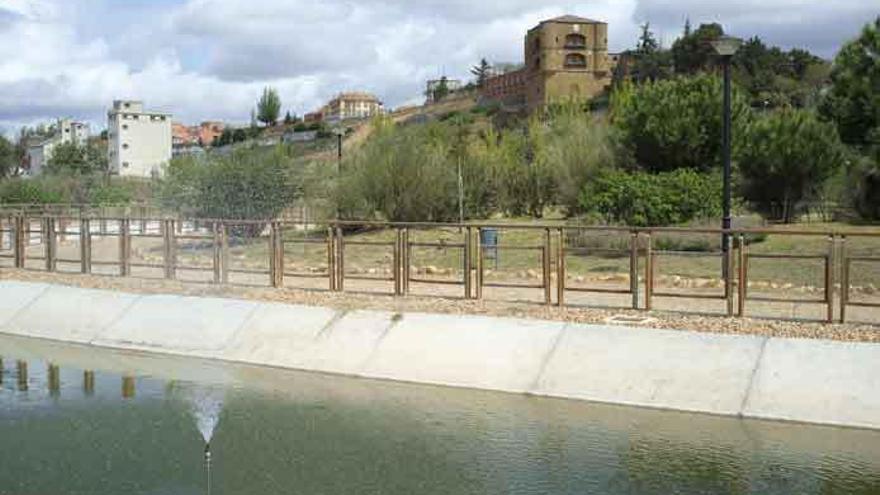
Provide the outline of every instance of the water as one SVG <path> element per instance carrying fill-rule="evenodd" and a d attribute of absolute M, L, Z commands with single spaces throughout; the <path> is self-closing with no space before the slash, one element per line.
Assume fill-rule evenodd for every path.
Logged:
<path fill-rule="evenodd" d="M 0 494 L 209 494 L 204 454 L 205 443 L 211 441 L 211 492 L 215 494 L 744 494 L 880 494 L 880 432 L 735 419 L 335 377 L 99 350 L 0 336 L 3 376 L 0 393 Z M 95 370 L 94 387 L 84 387 L 84 370 Z M 17 361 L 28 363 L 25 377 Z M 57 366 L 50 381 L 49 363 Z"/>

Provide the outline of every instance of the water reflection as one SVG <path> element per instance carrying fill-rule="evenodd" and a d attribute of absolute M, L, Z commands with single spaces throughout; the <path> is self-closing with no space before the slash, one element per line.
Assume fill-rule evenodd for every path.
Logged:
<path fill-rule="evenodd" d="M 85 370 L 83 372 L 83 391 L 84 395 L 89 397 L 94 395 L 95 383 L 95 371 Z"/>
<path fill-rule="evenodd" d="M 30 391 L 22 394 L 14 382 L 0 388 L 0 438 L 17 449 L 0 449 L 0 493 L 9 486 L 23 493 L 204 493 L 210 489 L 219 494 L 247 493 L 522 494 L 668 494 L 880 493 L 880 432 L 751 421 L 389 383 L 75 348 L 0 337 L 0 352 L 19 362 L 31 362 Z"/>
<path fill-rule="evenodd" d="M 24 392 L 28 391 L 28 362 L 21 360 L 17 360 L 16 365 L 18 390 Z"/>

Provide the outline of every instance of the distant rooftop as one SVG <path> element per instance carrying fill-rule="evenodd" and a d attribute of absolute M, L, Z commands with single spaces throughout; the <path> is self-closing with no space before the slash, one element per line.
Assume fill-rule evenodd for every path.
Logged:
<path fill-rule="evenodd" d="M 548 22 L 564 23 L 583 24 L 603 24 L 605 22 L 587 18 L 571 15 L 565 15 L 543 21 L 541 23 Z"/>

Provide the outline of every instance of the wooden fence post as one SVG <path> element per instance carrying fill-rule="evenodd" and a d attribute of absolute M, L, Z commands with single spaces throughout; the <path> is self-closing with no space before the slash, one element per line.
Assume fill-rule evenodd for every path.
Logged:
<path fill-rule="evenodd" d="M 123 278 L 131 275 L 131 240 L 130 219 L 124 218 L 119 221 L 119 245 L 120 253 L 119 257 L 120 263 L 120 274 Z"/>
<path fill-rule="evenodd" d="M 646 234 L 645 259 L 645 310 L 651 311 L 652 305 L 654 269 L 654 257 L 652 249 L 652 236 L 650 232 Z"/>
<path fill-rule="evenodd" d="M 828 253 L 826 259 L 825 271 L 826 293 L 827 312 L 826 319 L 827 323 L 833 323 L 834 319 L 834 304 L 835 278 L 836 258 L 835 254 L 836 238 L 833 234 L 828 237 Z"/>
<path fill-rule="evenodd" d="M 162 221 L 163 228 L 164 252 L 164 270 L 166 279 L 175 279 L 176 251 L 176 245 L 175 224 L 174 220 L 167 219 Z"/>
<path fill-rule="evenodd" d="M 544 301 L 546 305 L 552 305 L 551 260 L 551 233 L 550 228 L 545 228 L 544 241 L 542 248 L 542 274 L 544 294 Z"/>
<path fill-rule="evenodd" d="M 283 243 L 281 225 L 278 221 L 271 223 L 270 248 L 270 271 L 271 283 L 273 287 L 278 288 L 283 287 Z"/>
<path fill-rule="evenodd" d="M 566 265 L 565 232 L 564 228 L 558 228 L 558 235 L 557 258 L 557 305 L 562 308 L 565 304 L 566 272 Z"/>
<path fill-rule="evenodd" d="M 212 266 L 213 270 L 213 284 L 221 284 L 221 248 L 220 229 L 220 225 L 217 221 L 212 224 L 212 238 L 213 260 Z"/>
<path fill-rule="evenodd" d="M 744 234 L 740 234 L 739 238 L 738 261 L 739 276 L 738 277 L 738 308 L 737 313 L 739 317 L 743 317 L 745 314 L 745 306 L 747 297 L 748 279 L 748 255 L 747 253 L 748 247 L 746 243 L 746 238 Z"/>
<path fill-rule="evenodd" d="M 472 280 L 472 255 L 473 235 L 473 231 L 472 227 L 467 227 L 464 236 L 463 262 L 465 299 L 473 299 Z"/>
<path fill-rule="evenodd" d="M 221 283 L 226 285 L 229 281 L 229 253 L 228 230 L 225 223 L 219 223 L 220 243 L 220 261 Z"/>
<path fill-rule="evenodd" d="M 14 227 L 13 238 L 12 240 L 14 244 L 14 266 L 17 268 L 24 268 L 26 258 L 25 243 L 24 238 L 25 234 L 24 229 L 24 217 L 18 215 L 14 220 Z"/>
<path fill-rule="evenodd" d="M 410 290 L 411 270 L 411 259 L 412 255 L 410 241 L 410 235 L 409 228 L 404 228 L 403 233 L 403 251 L 402 249 L 404 275 L 402 280 L 403 284 L 403 289 L 404 295 L 408 295 Z"/>
<path fill-rule="evenodd" d="M 80 221 L 80 240 L 81 262 L 81 272 L 84 274 L 90 274 L 92 262 L 91 253 L 91 242 L 90 219 L 86 218 L 82 218 Z"/>
<path fill-rule="evenodd" d="M 638 232 L 631 232 L 630 253 L 630 290 L 632 298 L 632 309 L 637 310 L 639 307 L 639 286 L 638 263 L 638 246 L 639 236 Z"/>
<path fill-rule="evenodd" d="M 329 289 L 332 293 L 336 291 L 336 263 L 335 254 L 336 250 L 335 243 L 335 231 L 333 226 L 329 226 L 327 230 L 327 259 L 328 271 L 327 269 L 329 284 Z"/>
<path fill-rule="evenodd" d="M 725 266 L 725 276 L 724 285 L 727 310 L 727 316 L 731 318 L 734 314 L 734 299 L 733 284 L 734 272 L 733 235 L 726 235 L 724 238 L 727 245 L 723 254 Z"/>
<path fill-rule="evenodd" d="M 477 233 L 475 241 L 476 245 L 476 270 L 475 299 L 482 299 L 483 295 L 484 273 L 484 249 L 482 243 L 483 234 L 482 236 L 483 229 L 479 226 L 476 231 Z"/>
<path fill-rule="evenodd" d="M 51 217 L 46 217 L 45 220 L 46 224 L 45 229 L 45 258 L 46 270 L 53 273 L 57 267 L 57 247 L 55 227 L 55 218 Z"/>
<path fill-rule="evenodd" d="M 850 282 L 850 263 L 847 258 L 846 249 L 846 236 L 841 236 L 840 241 L 839 256 L 840 260 L 841 272 L 840 312 L 839 319 L 840 324 L 845 323 L 846 311 L 849 300 Z"/>
<path fill-rule="evenodd" d="M 341 227 L 337 227 L 336 232 L 337 270 L 337 291 L 344 291 L 345 269 L 345 264 L 344 255 L 345 251 L 343 231 Z"/>

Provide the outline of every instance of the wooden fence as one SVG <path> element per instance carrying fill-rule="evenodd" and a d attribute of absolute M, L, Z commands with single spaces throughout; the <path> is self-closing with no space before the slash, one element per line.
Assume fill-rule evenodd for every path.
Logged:
<path fill-rule="evenodd" d="M 650 311 L 658 298 L 723 301 L 728 316 L 746 316 L 750 301 L 790 303 L 822 306 L 825 322 L 844 321 L 851 307 L 880 308 L 877 302 L 851 301 L 852 263 L 880 264 L 880 257 L 847 255 L 847 239 L 880 237 L 879 231 L 830 231 L 775 229 L 714 229 L 590 227 L 548 223 L 536 224 L 473 223 L 457 224 L 332 221 L 311 224 L 279 220 L 264 221 L 94 216 L 66 216 L 28 212 L 0 213 L 0 259 L 10 259 L 14 268 L 57 271 L 59 263 L 78 266 L 78 271 L 87 275 L 102 266 L 101 273 L 129 277 L 133 268 L 154 269 L 167 279 L 177 279 L 180 272 L 202 272 L 211 284 L 230 284 L 230 275 L 249 275 L 272 287 L 297 286 L 290 282 L 299 279 L 325 279 L 324 290 L 345 292 L 347 281 L 364 281 L 387 285 L 391 294 L 402 297 L 411 293 L 411 284 L 459 286 L 459 298 L 483 299 L 485 289 L 490 287 L 533 291 L 545 304 L 563 306 L 571 294 L 617 294 L 627 296 L 627 308 Z M 570 240 L 575 236 L 585 238 L 611 234 L 627 241 L 611 251 L 628 261 L 628 286 L 616 288 L 569 286 L 566 262 L 581 251 L 597 252 L 604 248 L 583 247 Z M 824 269 L 820 297 L 791 299 L 751 293 L 749 289 L 750 267 L 757 259 L 781 264 L 797 260 L 819 262 Z M 717 258 L 722 287 L 720 293 L 663 291 L 655 283 L 656 272 L 668 256 Z M 529 284 L 486 279 L 488 262 L 500 252 L 523 251 L 536 255 L 535 278 Z M 817 254 L 750 253 L 749 236 L 770 235 L 824 239 L 825 251 Z M 460 253 L 460 277 L 442 279 L 413 271 L 413 250 L 423 248 L 449 250 Z M 659 236 L 698 234 L 720 239 L 718 251 L 697 252 L 658 249 L 655 239 Z M 390 253 L 384 272 L 366 275 L 345 269 L 350 250 L 357 247 Z M 317 248 L 326 251 L 326 268 L 318 272 L 290 269 L 290 246 Z M 259 245 L 264 268 L 233 266 L 230 253 L 231 238 L 238 244 Z M 528 231 L 536 243 L 515 244 L 485 243 L 486 232 Z M 149 238 L 161 246 L 161 260 L 152 261 L 132 259 L 132 242 Z M 91 252 L 95 238 L 117 238 L 118 254 L 114 259 L 96 259 Z M 210 254 L 210 263 L 187 264 L 177 257 L 181 242 L 194 243 L 202 254 Z M 414 238 L 414 232 L 444 229 L 458 241 L 428 242 Z M 76 257 L 59 256 L 59 241 L 75 238 L 80 246 Z M 390 240 L 368 240 L 356 234 L 366 232 L 386 232 Z"/>

